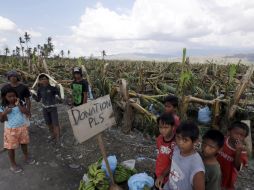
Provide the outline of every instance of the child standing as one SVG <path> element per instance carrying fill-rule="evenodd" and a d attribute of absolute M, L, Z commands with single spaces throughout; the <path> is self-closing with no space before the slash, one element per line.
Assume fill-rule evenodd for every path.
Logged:
<path fill-rule="evenodd" d="M 172 159 L 171 170 L 169 175 L 169 179 L 163 189 L 166 190 L 205 190 L 205 169 L 201 158 L 199 154 L 195 150 L 195 145 L 198 141 L 199 135 L 199 130 L 196 124 L 192 122 L 185 122 L 180 124 L 176 131 L 176 142 L 177 146 L 175 147 Z"/>
<path fill-rule="evenodd" d="M 243 167 L 241 166 L 246 166 L 248 161 L 248 157 L 244 142 L 245 137 L 247 137 L 249 133 L 249 129 L 247 125 L 245 123 L 238 121 L 234 122 L 233 122 L 229 128 L 229 135 L 230 136 L 226 137 L 224 145 L 222 151 L 220 151 L 218 156 L 217 159 L 220 164 L 222 175 L 222 188 L 229 189 L 234 189 L 234 186 L 237 179 L 238 171 Z"/>
<path fill-rule="evenodd" d="M 73 100 L 73 105 L 75 106 L 79 106 L 83 104 L 87 103 L 88 95 L 87 96 L 88 90 L 88 83 L 84 78 L 83 80 L 82 69 L 79 67 L 75 67 L 73 70 L 73 74 L 74 80 L 71 85 Z"/>
<path fill-rule="evenodd" d="M 17 149 L 20 144 L 25 158 L 25 162 L 28 164 L 34 164 L 36 160 L 34 160 L 29 157 L 27 144 L 29 143 L 29 135 L 28 128 L 25 116 L 23 115 L 29 115 L 29 112 L 25 106 L 20 103 L 22 102 L 18 99 L 18 95 L 14 88 L 9 88 L 2 92 L 2 105 L 0 108 L 0 118 L 1 122 L 3 122 L 7 120 L 7 124 L 4 129 L 4 148 L 8 150 L 8 153 L 11 164 L 11 168 L 10 168 L 14 173 L 18 173 L 22 171 L 22 167 L 18 166 L 15 160 L 15 149 Z"/>
<path fill-rule="evenodd" d="M 223 146 L 224 142 L 224 136 L 220 131 L 216 130 L 208 130 L 203 137 L 202 146 L 202 156 L 205 167 L 205 189 L 208 190 L 220 190 L 221 188 L 221 173 L 220 166 L 216 158 L 216 157 Z"/>
<path fill-rule="evenodd" d="M 156 141 L 157 145 L 158 153 L 156 161 L 156 165 L 155 172 L 157 180 L 157 187 L 163 187 L 163 185 L 167 182 L 168 178 L 166 177 L 168 174 L 170 170 L 171 163 L 171 159 L 173 154 L 173 150 L 175 145 L 175 136 L 173 131 L 175 126 L 174 125 L 175 121 L 173 116 L 172 114 L 164 113 L 158 119 L 159 128 L 160 134 L 157 138 Z"/>
<path fill-rule="evenodd" d="M 178 108 L 178 98 L 176 96 L 170 95 L 171 96 L 167 96 L 164 101 L 164 112 L 167 113 L 172 114 L 174 117 L 175 121 L 175 125 L 177 128 L 180 124 L 180 120 L 176 113 L 176 109 Z"/>
<path fill-rule="evenodd" d="M 55 87 L 50 85 L 48 76 L 44 74 L 40 74 L 39 77 L 39 86 L 37 92 L 37 97 L 34 93 L 33 98 L 38 102 L 42 100 L 43 110 L 43 114 L 46 124 L 48 127 L 51 134 L 50 142 L 52 140 L 56 140 L 57 145 L 60 141 L 60 130 L 58 118 L 58 114 L 56 104 L 56 99 L 57 95 L 59 97 L 60 95 L 59 90 Z"/>

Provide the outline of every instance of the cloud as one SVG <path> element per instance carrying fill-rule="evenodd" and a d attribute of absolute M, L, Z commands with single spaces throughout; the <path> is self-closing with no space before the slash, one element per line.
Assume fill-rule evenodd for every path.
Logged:
<path fill-rule="evenodd" d="M 26 32 L 31 35 L 32 38 L 40 37 L 43 35 L 41 33 L 32 29 L 19 29 L 21 28 L 17 29 L 17 31 L 19 34 L 20 35 L 24 35 L 25 33 Z"/>
<path fill-rule="evenodd" d="M 79 24 L 71 27 L 72 34 L 60 40 L 67 42 L 79 53 L 100 53 L 104 48 L 109 54 L 127 52 L 160 53 L 171 52 L 184 47 L 191 48 L 205 47 L 208 48 L 212 46 L 236 48 L 242 47 L 245 48 L 254 48 L 254 26 L 252 23 L 254 19 L 254 2 L 247 0 L 209 0 L 205 1 L 201 0 L 180 0 L 176 1 L 162 0 L 152 1 L 154 0 L 136 0 L 130 10 L 123 13 L 109 9 L 98 2 L 95 7 L 87 7 L 84 13 L 80 18 Z"/>
<path fill-rule="evenodd" d="M 16 24 L 12 21 L 10 19 L 0 16 L 0 31 L 11 31 L 16 29 Z"/>

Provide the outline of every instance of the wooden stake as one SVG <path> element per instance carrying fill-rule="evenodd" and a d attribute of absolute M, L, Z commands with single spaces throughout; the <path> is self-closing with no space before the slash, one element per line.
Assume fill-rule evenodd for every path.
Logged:
<path fill-rule="evenodd" d="M 113 175 L 109 165 L 107 157 L 105 148 L 103 142 L 101 134 L 98 134 L 97 137 L 98 142 L 99 146 L 100 149 L 104 160 L 106 165 L 107 170 L 109 174 L 111 181 L 113 185 L 115 184 L 114 181 Z"/>

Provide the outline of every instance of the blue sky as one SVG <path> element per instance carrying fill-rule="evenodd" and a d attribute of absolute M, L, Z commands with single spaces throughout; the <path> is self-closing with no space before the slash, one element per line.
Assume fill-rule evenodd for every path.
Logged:
<path fill-rule="evenodd" d="M 41 1 L 37 0 L 10 0 L 1 2 L 0 11 L 0 51 L 3 52 L 4 47 L 8 46 L 11 50 L 18 44 L 18 39 L 26 30 L 32 37 L 30 46 L 35 46 L 40 43 L 43 44 L 48 36 L 51 36 L 55 45 L 55 54 L 58 54 L 62 49 L 66 52 L 69 48 L 72 56 L 87 56 L 91 54 L 99 55 L 102 50 L 106 50 L 107 54 L 131 53 L 146 53 L 176 55 L 180 53 L 182 48 L 186 46 L 193 55 L 246 53 L 253 52 L 254 44 L 254 26 L 252 23 L 254 19 L 254 2 L 247 0 L 190 0 L 180 0 L 176 1 L 170 0 L 103 0 L 99 1 L 87 0 L 45 0 Z"/>

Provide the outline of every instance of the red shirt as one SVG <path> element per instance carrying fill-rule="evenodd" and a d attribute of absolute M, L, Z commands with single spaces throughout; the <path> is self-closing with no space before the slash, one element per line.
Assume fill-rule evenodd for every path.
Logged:
<path fill-rule="evenodd" d="M 228 140 L 230 138 L 226 138 L 223 148 L 223 149 L 219 154 L 217 157 L 217 159 L 220 164 L 222 176 L 222 187 L 229 189 L 234 189 L 234 185 L 237 179 L 238 172 L 234 165 L 234 160 L 236 152 L 236 150 L 229 145 Z M 247 166 L 248 156 L 246 151 L 242 151 L 240 159 L 241 159 L 242 166 Z"/>
<path fill-rule="evenodd" d="M 162 135 L 161 135 L 157 137 L 156 142 L 157 143 L 158 153 L 156 161 L 156 167 L 155 169 L 156 177 L 160 177 L 165 170 L 166 169 L 170 166 L 171 166 L 171 159 L 173 154 L 173 150 L 176 143 L 175 142 L 175 138 L 173 138 L 169 141 L 165 141 Z M 165 179 L 164 183 L 168 180 L 166 179 Z"/>

